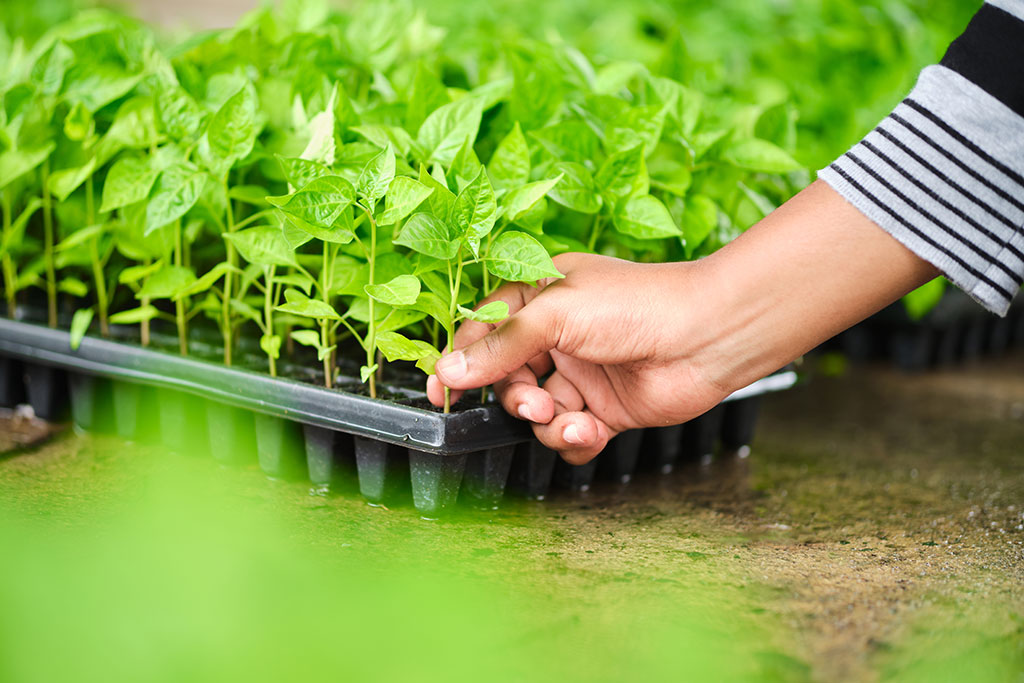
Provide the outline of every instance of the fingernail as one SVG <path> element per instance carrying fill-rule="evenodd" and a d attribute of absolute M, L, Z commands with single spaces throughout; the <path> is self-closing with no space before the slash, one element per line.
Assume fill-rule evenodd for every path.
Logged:
<path fill-rule="evenodd" d="M 563 430 L 563 439 L 570 444 L 579 445 L 583 445 L 584 441 L 579 435 L 578 427 L 574 424 L 570 424 Z"/>
<path fill-rule="evenodd" d="M 462 378 L 466 375 L 468 370 L 465 356 L 462 351 L 456 351 L 437 361 L 435 368 L 436 371 L 443 375 L 445 379 L 452 381 L 456 381 Z"/>
<path fill-rule="evenodd" d="M 533 422 L 533 420 L 530 409 L 528 404 L 522 403 L 517 406 L 517 412 L 519 416 L 525 420 Z"/>

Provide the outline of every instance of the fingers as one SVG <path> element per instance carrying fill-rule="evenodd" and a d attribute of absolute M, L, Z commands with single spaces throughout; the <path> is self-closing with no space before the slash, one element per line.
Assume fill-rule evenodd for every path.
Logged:
<path fill-rule="evenodd" d="M 548 424 L 535 424 L 533 430 L 536 437 L 547 447 L 558 452 L 565 461 L 573 465 L 580 465 L 588 462 L 601 452 L 615 433 L 602 421 L 587 410 L 573 412 L 565 412 L 555 416 Z"/>
<path fill-rule="evenodd" d="M 435 375 L 431 375 L 427 379 L 426 387 L 428 400 L 436 407 L 440 407 L 444 405 L 444 386 Z M 450 396 L 451 403 L 454 403 L 459 400 L 464 392 L 452 390 Z"/>
<path fill-rule="evenodd" d="M 561 329 L 561 319 L 551 297 L 538 296 L 488 334 L 477 322 L 461 339 L 481 335 L 467 346 L 444 356 L 436 363 L 436 374 L 441 383 L 454 389 L 467 390 L 495 383 L 555 346 Z"/>
<path fill-rule="evenodd" d="M 505 379 L 495 384 L 494 388 L 505 410 L 510 414 L 524 420 L 539 423 L 548 423 L 555 415 L 555 404 L 551 396 L 546 390 L 539 387 L 536 374 L 525 366 L 514 371 Z"/>

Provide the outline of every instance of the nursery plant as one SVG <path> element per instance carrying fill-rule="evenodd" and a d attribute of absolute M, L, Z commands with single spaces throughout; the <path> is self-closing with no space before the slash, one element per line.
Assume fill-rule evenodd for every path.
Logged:
<path fill-rule="evenodd" d="M 480 303 L 503 282 L 537 283 L 561 277 L 551 257 L 565 251 L 591 251 L 642 261 L 698 259 L 725 244 L 807 183 L 808 175 L 793 158 L 795 121 L 788 102 L 734 99 L 633 61 L 593 59 L 560 38 L 540 40 L 514 35 L 469 53 L 407 2 L 367 2 L 350 11 L 334 11 L 318 0 L 292 0 L 251 12 L 234 27 L 169 42 L 135 21 L 106 10 L 83 11 L 37 36 L 0 31 L 0 203 L 3 214 L 2 275 L 7 313 L 71 327 L 74 344 L 89 332 L 205 356 L 216 354 L 221 361 L 383 397 L 391 395 L 384 387 L 408 381 L 404 364 L 430 374 L 463 319 L 499 324 L 509 315 L 504 302 Z"/>

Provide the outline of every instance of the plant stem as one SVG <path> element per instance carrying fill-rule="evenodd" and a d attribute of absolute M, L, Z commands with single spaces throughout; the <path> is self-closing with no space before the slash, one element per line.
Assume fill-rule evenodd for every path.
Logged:
<path fill-rule="evenodd" d="M 12 204 L 10 192 L 10 188 L 5 188 L 0 198 L 3 203 L 3 240 L 8 246 L 3 255 L 3 273 L 5 293 L 7 302 L 8 316 L 13 319 L 16 314 L 16 293 L 17 279 L 13 259 L 9 251 L 11 246 L 9 234 L 12 228 Z"/>
<path fill-rule="evenodd" d="M 452 281 L 450 262 L 448 267 L 449 279 L 450 293 L 449 316 L 445 326 L 447 337 L 446 352 L 449 353 L 453 350 L 454 334 L 454 322 L 457 306 L 458 294 L 461 288 L 461 280 L 463 269 L 462 251 L 460 247 L 457 257 L 458 264 L 455 278 Z M 444 414 L 450 413 L 451 402 L 450 391 L 450 387 L 444 387 Z"/>
<path fill-rule="evenodd" d="M 599 212 L 595 217 L 588 245 L 589 251 L 594 252 L 603 227 L 603 215 Z"/>
<path fill-rule="evenodd" d="M 182 356 L 188 355 L 187 334 L 187 322 L 185 316 L 185 305 L 184 296 L 175 300 L 175 313 L 179 342 L 179 351 Z M 183 259 L 183 232 L 180 219 L 175 222 L 175 251 L 174 255 L 175 265 L 181 267 Z"/>
<path fill-rule="evenodd" d="M 322 351 L 330 346 L 330 322 L 327 318 L 320 321 L 321 333 L 321 350 L 326 388 L 332 388 L 333 380 L 332 353 Z M 321 277 L 321 297 L 325 304 L 330 305 L 330 243 L 324 241 Z"/>
<path fill-rule="evenodd" d="M 274 331 L 273 321 L 274 297 L 274 291 L 273 280 L 275 275 L 276 266 L 267 266 L 265 269 L 264 279 L 265 283 L 264 294 L 264 312 L 265 328 L 264 333 L 268 336 L 272 336 Z M 276 358 L 272 355 L 268 353 L 269 367 L 269 373 L 272 377 L 276 377 Z"/>
<path fill-rule="evenodd" d="M 374 300 L 371 296 L 368 303 L 369 313 L 368 331 L 365 342 L 366 355 L 367 359 L 366 363 L 368 367 L 372 367 L 374 360 L 374 353 L 376 346 L 376 326 Z M 372 213 L 364 208 L 370 224 L 369 270 L 368 285 L 375 285 L 376 235 L 377 225 Z M 371 373 L 369 378 L 369 390 L 371 398 L 377 398 L 375 373 Z"/>
<path fill-rule="evenodd" d="M 54 329 L 57 325 L 57 296 L 54 254 L 54 232 L 51 195 L 48 186 L 50 174 L 49 159 L 43 161 L 42 172 L 42 189 L 44 236 L 44 259 L 46 274 L 46 287 L 48 303 L 48 326 Z"/>
<path fill-rule="evenodd" d="M 230 271 L 224 275 L 224 287 L 222 303 L 222 319 L 221 323 L 224 348 L 224 363 L 227 367 L 232 365 L 233 331 L 232 326 L 230 301 L 231 303 L 234 273 Z M 227 197 L 225 215 L 226 229 L 229 234 L 235 231 L 232 202 L 228 194 L 227 176 L 226 175 L 223 184 L 225 195 Z M 226 244 L 227 263 L 232 267 L 236 266 L 236 251 L 231 241 L 227 239 Z"/>
<path fill-rule="evenodd" d="M 96 300 L 99 317 L 101 336 L 109 337 L 108 308 L 108 298 L 104 273 L 99 251 L 99 236 L 95 236 L 89 240 L 90 258 L 96 291 Z M 94 190 L 93 180 L 91 176 L 86 181 L 86 210 L 87 222 L 90 226 L 94 225 L 96 220 L 95 213 Z"/>

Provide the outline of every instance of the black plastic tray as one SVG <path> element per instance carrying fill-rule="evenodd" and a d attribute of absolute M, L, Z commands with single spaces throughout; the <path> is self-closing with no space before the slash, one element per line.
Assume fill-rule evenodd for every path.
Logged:
<path fill-rule="evenodd" d="M 338 389 L 331 389 L 120 342 L 88 337 L 72 352 L 69 333 L 26 322 L 0 319 L 0 399 L 8 403 L 25 397 L 41 418 L 59 421 L 69 412 L 80 429 L 116 432 L 128 439 L 156 433 L 163 446 L 180 453 L 205 454 L 227 461 L 256 456 L 261 468 L 272 478 L 308 478 L 319 487 L 336 487 L 354 471 L 362 494 L 374 504 L 411 496 L 418 510 L 431 516 L 453 505 L 459 496 L 478 507 L 493 508 L 503 498 L 506 483 L 531 498 L 544 498 L 552 483 L 577 492 L 588 489 L 596 475 L 626 483 L 639 467 L 668 472 L 679 457 L 710 457 L 719 441 L 730 450 L 744 449 L 752 436 L 758 395 L 791 387 L 797 375 L 787 368 L 734 393 L 719 407 L 685 425 L 623 433 L 594 462 L 578 467 L 568 466 L 534 440 L 526 424 L 507 415 L 496 403 L 445 414 L 411 404 L 425 401 L 423 393 L 396 389 L 409 402 L 375 399 Z"/>

